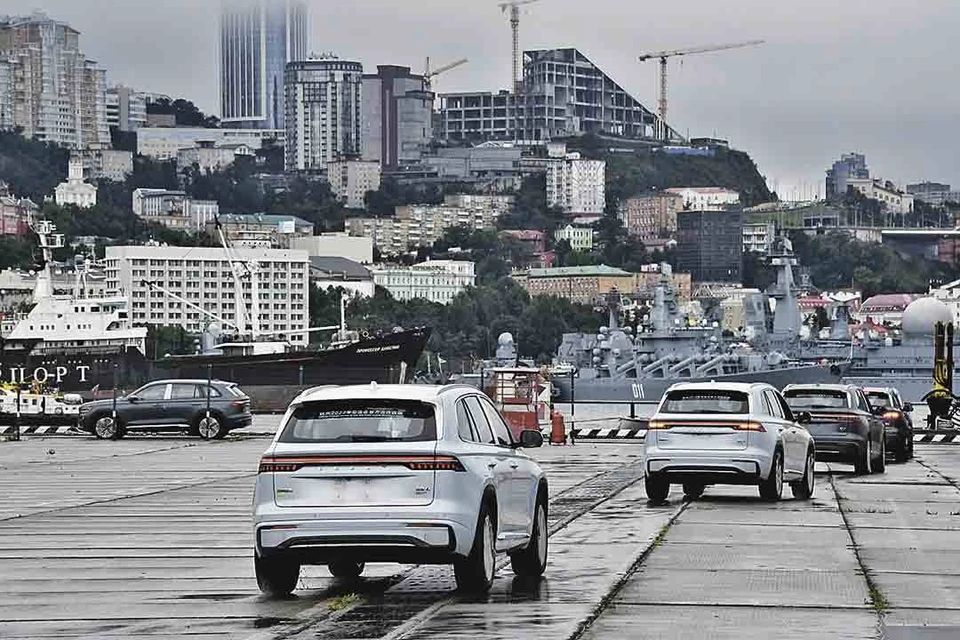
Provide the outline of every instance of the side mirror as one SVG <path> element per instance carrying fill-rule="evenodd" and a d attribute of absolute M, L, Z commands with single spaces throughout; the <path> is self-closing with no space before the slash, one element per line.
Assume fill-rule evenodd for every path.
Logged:
<path fill-rule="evenodd" d="M 129 402 L 134 404 L 138 402 L 139 400 L 138 396 L 132 395 L 129 396 L 125 399 Z"/>
<path fill-rule="evenodd" d="M 912 404 L 908 402 L 903 405 L 902 411 L 906 413 L 910 413 L 913 412 L 914 408 Z"/>
<path fill-rule="evenodd" d="M 805 425 L 812 423 L 812 416 L 809 412 L 801 411 L 796 414 L 796 421 L 798 424 Z"/>
<path fill-rule="evenodd" d="M 876 416 L 881 416 L 888 410 L 886 407 L 880 406 L 878 407 L 872 407 L 872 414 Z"/>
<path fill-rule="evenodd" d="M 541 448 L 544 442 L 543 436 L 539 430 L 523 430 L 520 434 L 520 439 L 519 443 L 516 443 L 517 448 Z"/>

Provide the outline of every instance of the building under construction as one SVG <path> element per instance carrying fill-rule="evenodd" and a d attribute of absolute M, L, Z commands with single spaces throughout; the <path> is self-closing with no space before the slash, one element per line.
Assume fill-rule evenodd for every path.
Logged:
<path fill-rule="evenodd" d="M 635 139 L 651 139 L 660 136 L 659 116 L 644 106 L 579 51 L 573 48 L 525 51 L 523 57 L 523 78 L 518 84 L 518 91 L 449 93 L 441 94 L 440 121 L 440 134 L 443 139 L 473 142 L 500 140 L 535 142 L 590 133 L 612 135 Z M 682 140 L 673 129 L 667 128 L 667 140 Z"/>

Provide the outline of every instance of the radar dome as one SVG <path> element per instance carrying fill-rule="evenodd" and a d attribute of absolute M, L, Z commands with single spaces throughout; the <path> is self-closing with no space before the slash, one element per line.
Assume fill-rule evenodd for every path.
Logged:
<path fill-rule="evenodd" d="M 905 337 L 932 337 L 936 322 L 953 322 L 953 315 L 949 307 L 941 301 L 931 297 L 925 297 L 917 300 L 908 305 L 902 315 L 902 330 Z"/>
<path fill-rule="evenodd" d="M 511 333 L 507 332 L 499 334 L 498 341 L 498 346 L 510 346 L 514 344 L 514 339 Z"/>

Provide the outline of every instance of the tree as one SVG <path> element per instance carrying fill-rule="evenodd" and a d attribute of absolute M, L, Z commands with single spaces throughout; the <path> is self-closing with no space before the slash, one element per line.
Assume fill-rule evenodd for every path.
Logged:
<path fill-rule="evenodd" d="M 182 98 L 178 98 L 172 101 L 168 98 L 162 98 L 147 103 L 147 114 L 161 114 L 174 115 L 177 126 L 192 127 L 217 128 L 220 124 L 219 119 L 214 116 L 209 116 L 205 114 L 191 101 Z"/>

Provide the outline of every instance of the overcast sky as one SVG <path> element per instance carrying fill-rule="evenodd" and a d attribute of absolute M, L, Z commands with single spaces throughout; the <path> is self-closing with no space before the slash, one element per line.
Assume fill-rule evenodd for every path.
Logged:
<path fill-rule="evenodd" d="M 640 52 L 760 39 L 767 43 L 756 47 L 670 60 L 670 123 L 685 135 L 717 135 L 751 153 L 772 187 L 779 186 L 782 197 L 822 187 L 824 169 L 845 150 L 865 152 L 872 174 L 903 184 L 924 179 L 949 182 L 960 190 L 960 84 L 957 36 L 960 31 L 960 4 L 955 0 L 677 0 L 664 2 L 625 0 L 542 0 L 525 8 L 520 27 L 522 48 L 576 47 L 650 108 L 657 109 L 657 62 L 637 63 Z M 510 78 L 510 38 L 508 22 L 493 0 L 311 0 L 311 49 L 361 61 L 368 70 L 380 64 L 405 64 L 421 70 L 427 55 L 435 65 L 466 56 L 470 63 L 436 78 L 436 91 L 491 90 L 508 86 Z M 218 0 L 33 0 L 33 7 L 20 0 L 0 0 L 0 15 L 41 9 L 81 31 L 81 47 L 107 69 L 109 82 L 191 98 L 206 112 L 218 112 L 216 64 Z"/>

